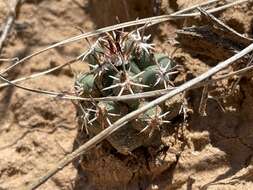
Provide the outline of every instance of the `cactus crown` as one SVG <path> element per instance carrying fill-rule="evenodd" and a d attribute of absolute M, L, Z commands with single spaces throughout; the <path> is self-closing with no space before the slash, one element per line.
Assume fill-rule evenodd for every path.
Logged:
<path fill-rule="evenodd" d="M 144 36 L 138 30 L 130 33 L 115 31 L 111 34 L 107 33 L 104 37 L 99 38 L 95 44 L 91 48 L 87 57 L 85 58 L 88 63 L 91 71 L 82 75 L 76 80 L 76 85 L 80 90 L 80 94 L 84 97 L 91 97 L 119 96 L 144 92 L 154 90 L 158 90 L 171 87 L 174 84 L 171 82 L 173 74 L 177 73 L 175 64 L 167 55 L 155 52 L 154 44 L 148 43 L 150 36 Z M 110 138 L 109 142 L 119 151 L 127 148 L 130 151 L 145 144 L 147 133 L 149 138 L 154 130 L 167 123 L 166 118 L 169 113 L 167 107 L 161 104 L 157 107 L 149 110 L 134 120 L 130 122 L 131 128 L 127 134 L 123 134 L 128 141 L 130 136 L 134 136 L 139 139 L 132 140 L 134 142 L 125 142 L 121 139 L 117 142 L 117 136 L 122 138 L 121 130 L 117 131 L 114 137 Z M 88 130 L 95 135 L 105 127 L 109 126 L 120 117 L 132 111 L 137 109 L 151 99 L 142 98 L 128 101 L 90 103 L 82 103 L 88 117 L 85 116 Z"/>

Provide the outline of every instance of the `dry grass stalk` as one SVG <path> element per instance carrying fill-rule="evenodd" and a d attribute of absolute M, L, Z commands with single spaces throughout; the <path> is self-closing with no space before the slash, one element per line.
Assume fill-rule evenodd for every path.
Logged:
<path fill-rule="evenodd" d="M 6 23 L 2 32 L 2 35 L 0 37 L 0 53 L 2 49 L 5 41 L 8 35 L 8 33 L 9 33 L 14 22 L 16 17 L 16 8 L 18 5 L 20 1 L 21 0 L 15 0 L 11 5 L 10 12 L 7 18 L 7 19 Z"/>

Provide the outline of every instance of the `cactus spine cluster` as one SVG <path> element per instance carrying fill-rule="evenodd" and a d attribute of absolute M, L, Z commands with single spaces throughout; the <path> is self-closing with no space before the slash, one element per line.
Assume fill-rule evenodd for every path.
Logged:
<path fill-rule="evenodd" d="M 91 97 L 96 98 L 110 96 L 119 96 L 133 94 L 155 90 L 169 88 L 173 85 L 171 76 L 176 73 L 175 69 L 176 65 L 167 55 L 155 52 L 154 44 L 148 43 L 150 36 L 145 36 L 136 31 L 128 33 L 115 31 L 111 34 L 106 34 L 106 36 L 99 38 L 95 44 L 91 48 L 86 58 L 90 68 L 90 71 L 79 76 L 76 81 L 75 86 L 78 90 L 79 94 L 84 97 Z M 113 147 L 117 149 L 120 153 L 126 154 L 140 146 L 149 146 L 147 145 L 159 142 L 159 130 L 161 126 L 168 122 L 171 108 L 164 104 L 153 108 L 140 115 L 107 139 Z M 82 116 L 83 121 L 86 125 L 87 131 L 90 135 L 95 135 L 123 116 L 139 108 L 153 98 L 142 98 L 133 100 L 121 101 L 81 102 L 83 112 L 86 112 Z"/>

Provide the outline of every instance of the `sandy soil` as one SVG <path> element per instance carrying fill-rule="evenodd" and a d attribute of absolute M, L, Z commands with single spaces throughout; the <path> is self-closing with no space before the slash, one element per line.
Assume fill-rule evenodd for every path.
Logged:
<path fill-rule="evenodd" d="M 109 148 L 106 142 L 94 149 L 86 156 L 67 167 L 42 185 L 39 189 L 56 190 L 62 190 L 73 189 L 77 190 L 92 189 L 165 189 L 204 189 L 208 190 L 229 189 L 253 189 L 253 81 L 251 77 L 244 77 L 240 83 L 240 90 L 228 98 L 223 103 L 225 114 L 220 108 L 216 101 L 208 101 L 207 117 L 202 117 L 196 112 L 201 94 L 201 90 L 195 90 L 190 93 L 188 101 L 191 111 L 187 123 L 174 122 L 162 140 L 166 146 L 161 150 L 148 150 L 140 149 L 135 151 L 133 156 L 124 157 Z M 79 146 L 81 135 L 77 127 L 76 110 L 72 102 L 52 99 L 42 95 L 35 94 L 14 88 L 0 89 L 0 189 L 7 190 L 21 189 L 42 175 L 73 149 Z M 39 49 L 46 47 L 52 43 L 81 33 L 80 28 L 85 32 L 101 27 L 117 23 L 116 15 L 121 22 L 132 19 L 152 16 L 157 13 L 151 6 L 152 1 L 141 0 L 141 1 L 128 0 L 126 5 L 123 1 L 113 0 L 100 1 L 96 0 L 66 0 L 62 1 L 40 0 L 26 0 L 18 9 L 18 16 L 5 47 L 1 53 L 1 57 L 24 57 Z M 46 52 L 24 63 L 8 73 L 8 78 L 12 79 L 38 72 L 63 63 L 81 54 L 88 46 L 85 40 Z M 74 74 L 86 69 L 85 63 L 77 63 L 72 66 L 73 73 L 66 68 L 34 80 L 22 83 L 22 85 L 33 88 L 61 91 L 73 91 Z M 253 4 L 245 4 L 228 10 L 217 15 L 229 25 L 242 33 L 253 35 Z M 153 27 L 151 31 L 159 50 L 172 53 L 171 45 L 166 42 L 168 38 L 174 37 L 178 23 L 168 23 Z M 210 66 L 186 53 L 180 52 L 174 56 L 185 66 L 186 72 L 196 76 L 207 70 Z M 171 6 L 167 11 L 174 11 L 203 1 L 199 0 L 190 0 L 186 1 L 178 0 L 176 5 L 163 1 Z M 8 12 L 7 1 L 0 1 L 0 22 L 2 27 Z M 0 63 L 0 68 L 6 67 L 9 63 Z"/>

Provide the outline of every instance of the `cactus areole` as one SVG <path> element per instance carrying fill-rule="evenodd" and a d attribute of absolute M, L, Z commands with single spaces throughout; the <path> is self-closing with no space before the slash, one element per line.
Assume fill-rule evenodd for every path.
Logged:
<path fill-rule="evenodd" d="M 150 36 L 145 36 L 137 31 L 128 33 L 116 31 L 111 34 L 107 34 L 103 37 L 99 38 L 96 42 L 90 49 L 89 53 L 85 59 L 88 63 L 90 71 L 79 76 L 75 82 L 75 86 L 80 96 L 85 97 L 91 97 L 96 98 L 108 96 L 119 96 L 169 88 L 173 85 L 173 78 L 175 73 L 176 65 L 172 59 L 165 54 L 156 52 L 153 44 L 148 43 Z M 128 123 L 108 138 L 109 143 L 119 152 L 123 154 L 127 154 L 139 147 L 160 143 L 160 132 L 161 126 L 166 127 L 171 119 L 170 114 L 173 106 L 177 107 L 179 113 L 180 106 L 172 105 L 160 105 L 147 111 Z M 80 102 L 82 109 L 80 112 L 79 118 L 85 126 L 87 133 L 92 136 L 98 134 L 100 131 L 109 126 L 118 119 L 140 107 L 152 99 L 137 99 L 125 101 L 91 102 Z"/>

